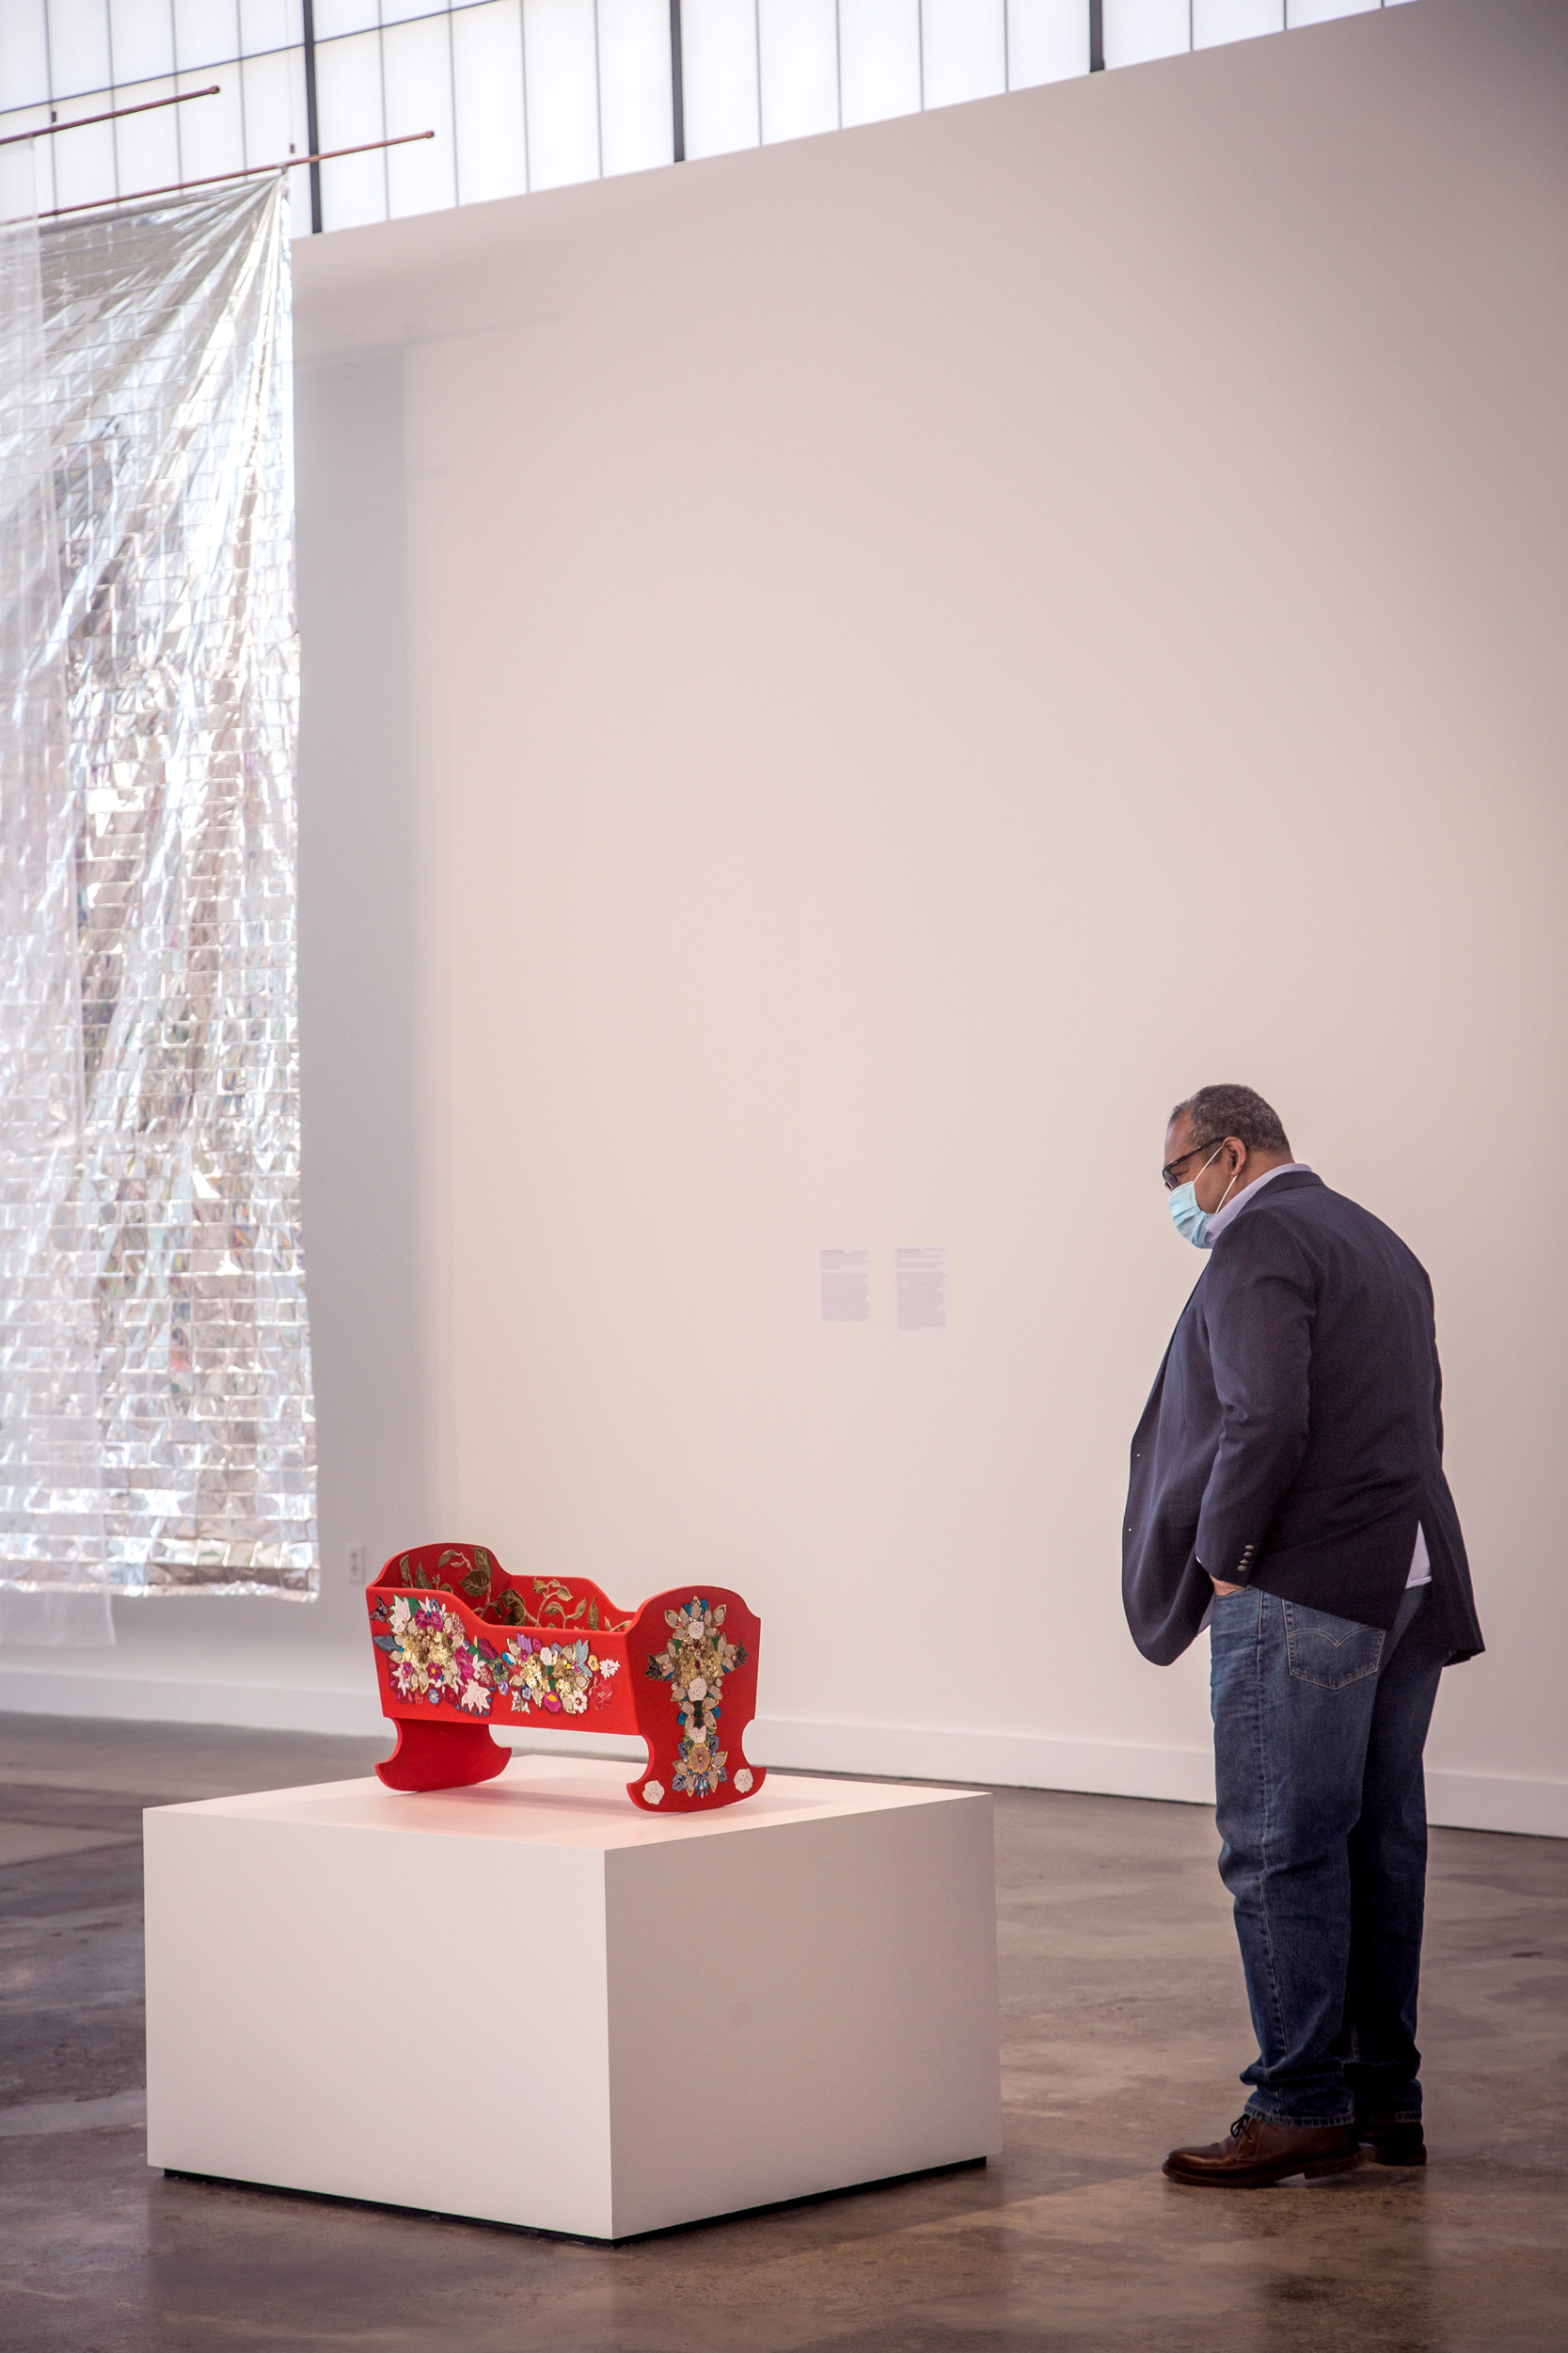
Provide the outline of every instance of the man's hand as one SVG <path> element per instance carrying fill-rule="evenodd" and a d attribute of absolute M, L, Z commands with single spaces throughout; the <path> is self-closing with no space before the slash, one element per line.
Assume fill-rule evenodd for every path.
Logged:
<path fill-rule="evenodd" d="M 1227 1596 L 1243 1590 L 1243 1585 L 1211 1578 L 1216 1596 Z"/>

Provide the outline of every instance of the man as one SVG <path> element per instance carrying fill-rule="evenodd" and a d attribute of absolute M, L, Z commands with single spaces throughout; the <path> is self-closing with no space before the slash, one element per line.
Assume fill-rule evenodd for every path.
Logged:
<path fill-rule="evenodd" d="M 1421 1753 L 1442 1667 L 1482 1649 L 1461 1530 L 1442 1468 L 1440 1382 L 1431 1285 L 1419 1263 L 1389 1229 L 1295 1160 L 1276 1113 L 1248 1087 L 1212 1086 L 1176 1106 L 1166 1133 L 1163 1174 L 1178 1231 L 1208 1257 L 1173 1335 L 1133 1440 L 1123 1550 L 1123 1598 L 1133 1641 L 1151 1661 L 1170 1663 L 1210 1625 L 1221 1877 L 1230 1891 L 1259 2056 L 1242 2075 L 1251 2095 L 1226 2140 L 1171 2152 L 1164 2170 L 1180 2181 L 1246 2186 L 1349 2169 L 1363 2145 L 1383 2164 L 1425 2163 L 1415 2026 L 1427 1854 Z"/>

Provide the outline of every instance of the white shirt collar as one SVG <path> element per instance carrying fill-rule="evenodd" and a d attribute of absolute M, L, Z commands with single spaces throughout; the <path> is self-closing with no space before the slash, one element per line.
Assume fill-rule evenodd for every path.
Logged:
<path fill-rule="evenodd" d="M 1209 1217 L 1204 1232 L 1204 1248 L 1212 1248 L 1216 1240 L 1275 1178 L 1292 1173 L 1312 1173 L 1308 1164 L 1291 1161 L 1279 1166 L 1255 1180 L 1220 1210 Z"/>

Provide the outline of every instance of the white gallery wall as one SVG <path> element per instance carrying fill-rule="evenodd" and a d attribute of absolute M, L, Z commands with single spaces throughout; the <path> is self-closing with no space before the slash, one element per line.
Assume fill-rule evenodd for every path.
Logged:
<path fill-rule="evenodd" d="M 668 1582 L 734 1583 L 766 1621 L 756 1756 L 780 1763 L 1198 1798 L 1209 1789 L 1205 1645 L 1163 1672 L 1133 1653 L 1119 1611 L 1118 1542 L 1128 1438 L 1199 1260 L 1171 1231 L 1157 1174 L 1168 1106 L 1203 1081 L 1243 1079 L 1278 1105 L 1299 1155 L 1399 1228 L 1433 1274 L 1448 1380 L 1449 1460 L 1491 1649 L 1446 1677 L 1428 1757 L 1436 1820 L 1568 1835 L 1560 1425 L 1565 1266 L 1563 704 L 1568 15 L 1552 0 L 1433 1 L 759 152 L 296 245 L 307 1241 L 321 1430 L 322 1600 L 119 1604 L 115 1652 L 0 1659 L 4 1704 L 358 1730 L 380 1721 L 349 1554 L 449 1534 L 491 1543 L 510 1569 L 593 1575 L 627 1604 Z M 893 1250 L 948 1249 L 951 1328 L 916 1337 L 894 1328 Z M 819 1321 L 817 1250 L 872 1248 L 870 1325 Z"/>

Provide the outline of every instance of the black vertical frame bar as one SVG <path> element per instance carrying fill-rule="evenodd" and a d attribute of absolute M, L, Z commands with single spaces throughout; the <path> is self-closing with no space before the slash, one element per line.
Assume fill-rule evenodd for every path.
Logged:
<path fill-rule="evenodd" d="M 313 0 L 303 0 L 303 42 L 306 94 L 308 154 L 313 157 L 320 151 Z M 322 234 L 323 223 L 320 164 L 312 161 L 309 167 L 312 234 Z"/>
<path fill-rule="evenodd" d="M 679 163 L 685 161 L 684 89 L 681 0 L 670 0 L 670 40 L 673 114 L 673 162 Z"/>
<path fill-rule="evenodd" d="M 1105 70 L 1103 28 L 1103 0 L 1088 0 L 1089 30 L 1089 71 L 1093 72 Z"/>

